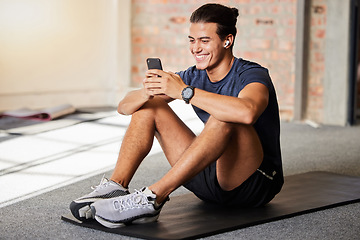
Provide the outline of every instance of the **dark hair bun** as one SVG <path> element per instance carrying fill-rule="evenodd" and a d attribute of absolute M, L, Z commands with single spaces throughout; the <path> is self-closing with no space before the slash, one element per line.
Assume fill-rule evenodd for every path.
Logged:
<path fill-rule="evenodd" d="M 239 12 L 237 8 L 233 7 L 232 9 L 231 7 L 232 13 L 233 11 L 234 19 L 235 19 L 239 16 Z"/>
<path fill-rule="evenodd" d="M 210 3 L 201 6 L 193 12 L 190 18 L 190 22 L 193 23 L 203 22 L 208 23 L 208 22 L 213 23 L 217 23 L 218 26 L 217 33 L 221 39 L 224 39 L 228 34 L 232 34 L 235 38 L 237 32 L 236 28 L 237 18 L 239 16 L 239 12 L 237 8 L 232 8 L 219 4 L 214 3 Z"/>

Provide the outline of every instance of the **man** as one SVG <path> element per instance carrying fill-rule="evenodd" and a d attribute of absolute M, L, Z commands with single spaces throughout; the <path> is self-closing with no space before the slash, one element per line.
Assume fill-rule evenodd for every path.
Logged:
<path fill-rule="evenodd" d="M 139 223 L 155 221 L 158 217 L 161 209 L 171 192 L 183 185 L 202 200 L 232 206 L 260 206 L 269 202 L 282 188 L 283 178 L 279 137 L 279 115 L 276 94 L 267 70 L 258 64 L 233 57 L 232 50 L 236 34 L 237 9 L 217 4 L 206 4 L 195 11 L 191 17 L 189 40 L 190 51 L 196 61 L 196 65 L 176 74 L 159 70 L 148 70 L 142 88 L 128 93 L 118 106 L 118 113 L 133 116 L 124 138 L 116 166 L 110 180 L 105 180 L 91 193 L 73 201 L 70 207 L 74 216 L 81 220 L 94 218 L 103 225 L 112 228 L 131 223 Z M 127 188 L 136 170 L 151 148 L 154 136 L 157 138 L 172 168 L 157 183 L 130 194 Z M 198 137 L 181 121 L 167 104 L 174 99 L 179 99 L 191 104 L 199 117 L 206 125 Z"/>

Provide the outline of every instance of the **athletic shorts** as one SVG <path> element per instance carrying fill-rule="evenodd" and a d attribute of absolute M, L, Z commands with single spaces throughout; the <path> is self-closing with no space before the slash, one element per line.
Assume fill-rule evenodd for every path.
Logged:
<path fill-rule="evenodd" d="M 282 173 L 278 173 L 271 169 L 265 169 L 263 164 L 246 180 L 238 187 L 230 191 L 224 191 L 219 185 L 216 174 L 216 162 L 214 162 L 204 170 L 183 186 L 192 192 L 199 198 L 204 201 L 223 205 L 245 207 L 258 207 L 266 204 L 271 201 L 280 190 L 283 184 L 283 178 Z"/>

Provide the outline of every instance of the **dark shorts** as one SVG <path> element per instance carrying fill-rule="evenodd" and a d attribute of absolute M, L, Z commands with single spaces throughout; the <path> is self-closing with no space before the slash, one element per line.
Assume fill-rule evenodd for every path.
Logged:
<path fill-rule="evenodd" d="M 219 185 L 216 174 L 216 162 L 214 162 L 204 170 L 183 186 L 194 193 L 199 198 L 205 201 L 225 205 L 235 205 L 241 207 L 256 207 L 264 205 L 272 200 L 274 197 L 280 190 L 283 184 L 283 178 L 282 173 L 276 173 L 273 177 L 274 170 L 270 168 L 266 169 L 262 166 L 256 171 L 245 181 L 238 187 L 230 191 L 224 191 Z"/>

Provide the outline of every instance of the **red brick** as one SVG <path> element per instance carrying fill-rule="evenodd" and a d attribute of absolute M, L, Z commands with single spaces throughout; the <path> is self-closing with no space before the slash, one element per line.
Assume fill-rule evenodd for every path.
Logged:
<path fill-rule="evenodd" d="M 250 14 L 255 14 L 253 15 L 259 14 L 263 12 L 263 10 L 262 6 L 258 5 L 253 5 L 255 6 L 251 6 L 250 9 Z"/>
<path fill-rule="evenodd" d="M 264 3 L 272 3 L 275 1 L 273 0 L 254 0 L 254 2 L 259 4 Z"/>
<path fill-rule="evenodd" d="M 321 52 L 316 52 L 315 55 L 315 60 L 318 62 L 324 62 L 324 54 Z"/>
<path fill-rule="evenodd" d="M 278 28 L 271 27 L 273 28 L 269 28 L 265 29 L 264 36 L 267 38 L 276 38 L 278 36 L 277 29 Z"/>
<path fill-rule="evenodd" d="M 141 47 L 137 46 L 133 46 L 132 49 L 132 54 L 133 54 L 137 55 L 141 53 Z"/>
<path fill-rule="evenodd" d="M 242 4 L 247 4 L 251 2 L 251 0 L 235 0 L 235 3 Z"/>
<path fill-rule="evenodd" d="M 133 43 L 138 44 L 144 44 L 146 41 L 144 37 L 140 36 L 135 36 L 133 39 Z"/>
<path fill-rule="evenodd" d="M 324 29 L 318 29 L 316 32 L 316 37 L 320 38 L 324 38 L 326 33 L 326 30 Z"/>
<path fill-rule="evenodd" d="M 265 39 L 251 39 L 250 41 L 249 39 L 250 44 L 250 48 L 251 47 L 255 49 L 269 49 L 271 45 L 271 40 Z"/>
<path fill-rule="evenodd" d="M 280 40 L 276 43 L 278 44 L 277 48 L 280 50 L 284 50 L 288 51 L 293 50 L 293 42 L 291 41 L 284 40 Z"/>
<path fill-rule="evenodd" d="M 277 5 L 272 7 L 271 8 L 271 13 L 275 14 L 279 14 L 279 13 L 281 10 L 281 6 Z"/>
<path fill-rule="evenodd" d="M 188 18 L 184 16 L 178 16 L 170 18 L 170 22 L 177 24 L 183 24 L 188 22 Z"/>
<path fill-rule="evenodd" d="M 262 52 L 258 52 L 252 51 L 253 52 L 248 51 L 244 51 L 246 52 L 243 52 L 242 57 L 246 59 L 251 60 L 263 59 L 263 54 Z"/>
<path fill-rule="evenodd" d="M 131 72 L 134 73 L 139 73 L 139 67 L 137 66 L 132 66 L 132 68 Z"/>

